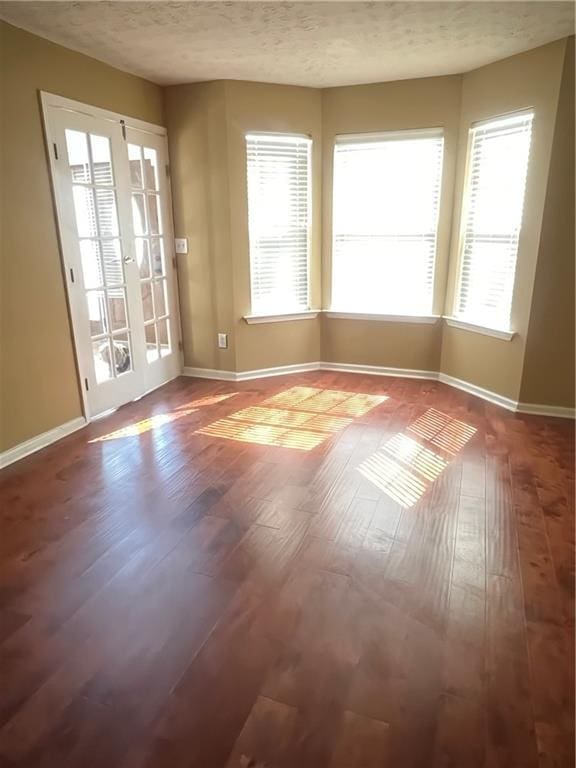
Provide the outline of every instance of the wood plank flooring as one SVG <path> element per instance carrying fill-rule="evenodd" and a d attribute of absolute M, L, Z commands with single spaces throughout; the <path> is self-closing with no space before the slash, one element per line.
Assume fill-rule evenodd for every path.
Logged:
<path fill-rule="evenodd" d="M 228 768 L 252 765 L 279 768 L 569 768 L 574 765 L 574 430 L 569 421 L 515 415 L 439 383 L 322 372 L 240 383 L 179 379 L 1 473 L 0 658 L 0 763 L 7 768 Z"/>

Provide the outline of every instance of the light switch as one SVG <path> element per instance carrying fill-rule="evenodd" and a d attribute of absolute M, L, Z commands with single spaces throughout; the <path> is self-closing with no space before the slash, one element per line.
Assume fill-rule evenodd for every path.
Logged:
<path fill-rule="evenodd" d="M 218 333 L 218 347 L 222 349 L 227 349 L 228 347 L 228 335 L 225 333 Z"/>
<path fill-rule="evenodd" d="M 175 246 L 175 252 L 178 254 L 188 254 L 188 238 L 175 238 L 174 242 Z"/>

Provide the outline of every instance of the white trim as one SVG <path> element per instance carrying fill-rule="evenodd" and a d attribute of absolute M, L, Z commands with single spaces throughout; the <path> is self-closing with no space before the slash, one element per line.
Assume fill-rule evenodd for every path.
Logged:
<path fill-rule="evenodd" d="M 307 363 L 274 367 L 270 368 L 239 372 L 236 375 L 236 381 L 242 381 L 299 373 L 314 371 L 320 370 L 321 364 L 318 362 Z"/>
<path fill-rule="evenodd" d="M 514 412 L 517 408 L 517 402 L 513 400 L 468 382 L 443 373 L 438 373 L 438 380 L 443 383 L 460 390 L 476 396 L 482 399 Z"/>
<path fill-rule="evenodd" d="M 457 328 L 493 337 L 508 341 L 512 340 L 515 336 L 517 331 L 495 329 L 462 320 L 458 318 L 450 316 L 444 316 L 444 319 L 448 326 Z"/>
<path fill-rule="evenodd" d="M 323 314 L 328 318 L 341 319 L 366 320 L 384 322 L 414 323 L 423 324 L 436 324 L 441 316 L 427 315 L 398 315 L 375 313 L 351 312 L 332 310 L 323 310 Z"/>
<path fill-rule="evenodd" d="M 191 367 L 185 366 L 182 371 L 182 376 L 190 377 L 228 381 L 236 381 L 236 373 L 231 371 L 203 368 Z"/>
<path fill-rule="evenodd" d="M 247 324 L 257 324 L 277 322 L 284 322 L 288 321 L 313 319 L 317 317 L 320 312 L 317 310 L 309 310 L 290 313 L 282 313 L 267 315 L 246 315 L 243 318 Z"/>
<path fill-rule="evenodd" d="M 127 116 L 123 114 L 104 109 L 82 102 L 70 99 L 45 91 L 40 91 L 41 102 L 45 114 L 48 107 L 53 107 L 68 111 L 75 112 L 90 117 L 98 117 L 116 123 L 122 122 L 128 128 L 134 128 L 138 130 L 162 136 L 167 136 L 167 129 L 163 126 L 158 125 Z"/>
<path fill-rule="evenodd" d="M 433 138 L 444 138 L 444 129 L 441 127 L 431 127 L 433 128 L 410 129 L 396 131 L 372 132 L 353 134 L 336 134 L 334 143 L 338 145 L 361 143 L 368 143 L 384 141 L 399 140 Z"/>
<path fill-rule="evenodd" d="M 532 415 L 537 415 L 551 417 L 574 419 L 576 418 L 576 409 L 572 407 L 554 406 L 538 404 L 518 403 L 517 412 Z"/>
<path fill-rule="evenodd" d="M 438 376 L 437 372 L 415 369 L 408 369 L 378 366 L 354 364 L 344 364 L 328 362 L 320 362 L 320 370 L 339 372 L 361 373 L 372 375 L 417 379 L 436 380 Z"/>
<path fill-rule="evenodd" d="M 87 424 L 86 419 L 82 416 L 71 420 L 61 425 L 29 439 L 1 453 L 0 454 L 0 468 L 3 468 L 27 456 L 48 446 L 82 428 Z"/>

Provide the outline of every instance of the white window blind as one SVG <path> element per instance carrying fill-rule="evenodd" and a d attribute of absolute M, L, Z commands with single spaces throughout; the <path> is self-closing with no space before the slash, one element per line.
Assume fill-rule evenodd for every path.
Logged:
<path fill-rule="evenodd" d="M 310 170 L 311 140 L 303 136 L 270 134 L 248 134 L 246 138 L 252 309 L 252 314 L 269 314 L 305 310 L 309 308 L 308 274 L 310 230 Z"/>
<path fill-rule="evenodd" d="M 375 135 L 337 137 L 334 156 L 332 283 L 332 310 L 422 315 L 432 312 L 434 274 L 443 153 L 443 136 L 441 130 L 424 130 Z"/>
<path fill-rule="evenodd" d="M 471 129 L 468 164 L 468 185 L 463 211 L 463 229 L 461 249 L 459 282 L 455 315 L 464 320 L 495 329 L 509 330 L 513 290 L 530 147 L 533 112 L 524 112 L 477 124 Z"/>

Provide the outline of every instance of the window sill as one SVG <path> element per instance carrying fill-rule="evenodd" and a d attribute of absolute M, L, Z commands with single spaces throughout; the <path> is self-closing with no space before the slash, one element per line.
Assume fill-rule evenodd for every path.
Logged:
<path fill-rule="evenodd" d="M 475 324 L 453 317 L 444 316 L 444 319 L 449 326 L 477 333 L 508 341 L 512 340 L 516 334 L 516 332 L 491 328 Z"/>
<path fill-rule="evenodd" d="M 386 322 L 411 323 L 424 324 L 436 324 L 441 316 L 427 315 L 398 315 L 374 313 L 348 312 L 343 312 L 332 310 L 326 310 L 322 313 L 328 318 L 341 319 L 369 320 L 373 321 Z"/>
<path fill-rule="evenodd" d="M 278 322 L 285 322 L 289 321 L 313 319 L 317 317 L 320 312 L 316 310 L 288 313 L 281 313 L 269 315 L 248 315 L 243 318 L 247 324 L 258 324 Z"/>

